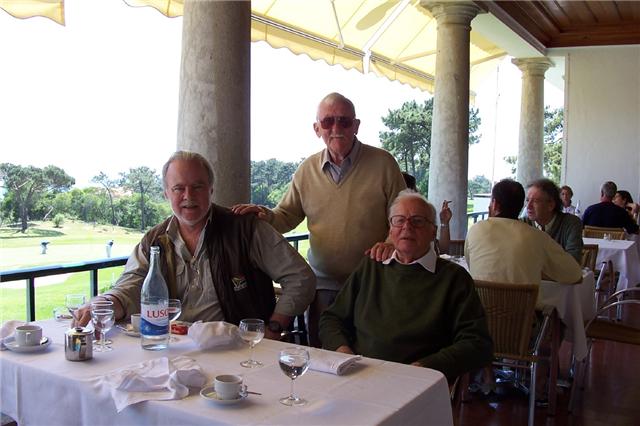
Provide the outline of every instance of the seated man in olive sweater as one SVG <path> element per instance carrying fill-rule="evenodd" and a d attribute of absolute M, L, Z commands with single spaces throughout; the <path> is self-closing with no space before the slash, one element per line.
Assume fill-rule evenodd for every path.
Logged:
<path fill-rule="evenodd" d="M 365 356 L 431 368 L 441 371 L 450 382 L 463 373 L 485 366 L 492 358 L 492 341 L 488 331 L 484 310 L 474 288 L 473 280 L 465 269 L 454 263 L 437 257 L 430 248 L 436 234 L 436 210 L 422 195 L 410 190 L 400 192 L 390 209 L 389 220 L 391 227 L 388 235 L 396 248 L 391 258 L 381 263 L 366 257 L 348 279 L 333 304 L 320 317 L 320 337 L 324 348 L 346 353 L 357 353 Z"/>

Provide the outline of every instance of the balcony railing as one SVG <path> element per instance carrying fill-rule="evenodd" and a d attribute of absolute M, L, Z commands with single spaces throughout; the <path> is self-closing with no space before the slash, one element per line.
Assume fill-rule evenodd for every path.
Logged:
<path fill-rule="evenodd" d="M 0 271 L 0 283 L 22 280 L 27 280 L 26 293 L 26 315 L 27 321 L 31 321 L 35 320 L 36 313 L 35 290 L 35 284 L 36 278 L 48 276 L 88 271 L 90 272 L 90 293 L 92 297 L 97 295 L 99 291 L 98 286 L 98 272 L 102 269 L 125 265 L 129 256 L 118 257 L 59 265 L 43 266 L 4 271 Z M 309 234 L 299 234 L 285 237 L 298 251 L 299 249 L 299 242 L 309 238 Z"/>
<path fill-rule="evenodd" d="M 102 269 L 125 265 L 128 258 L 127 256 L 118 257 L 59 265 L 43 266 L 4 271 L 0 271 L 0 283 L 22 280 L 27 280 L 26 293 L 26 315 L 27 321 L 31 321 L 35 320 L 36 312 L 35 289 L 35 279 L 41 277 L 79 272 L 90 271 L 90 293 L 92 297 L 97 295 L 99 291 L 98 284 L 98 272 Z M 295 249 L 299 251 L 299 241 L 309 240 L 309 234 L 299 234 L 297 235 L 286 236 L 287 241 L 291 243 Z M 467 215 L 475 223 L 479 220 L 484 220 L 489 212 L 474 212 Z"/>

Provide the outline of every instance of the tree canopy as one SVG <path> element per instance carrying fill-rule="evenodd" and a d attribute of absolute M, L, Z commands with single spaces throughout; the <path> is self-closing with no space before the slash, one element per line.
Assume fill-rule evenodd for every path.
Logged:
<path fill-rule="evenodd" d="M 288 188 L 293 175 L 300 162 L 284 162 L 272 158 L 268 160 L 256 161 L 251 161 L 251 202 L 253 203 L 267 206 L 271 208 L 276 206 Z"/>
<path fill-rule="evenodd" d="M 388 111 L 388 115 L 381 119 L 389 130 L 380 132 L 379 136 L 382 143 L 382 147 L 391 153 L 396 159 L 402 169 L 416 178 L 416 185 L 420 193 L 427 194 L 428 188 L 431 144 L 431 137 L 433 110 L 433 97 L 420 105 L 415 101 L 406 102 L 398 109 Z M 478 109 L 470 108 L 469 119 L 469 143 L 473 144 L 479 142 L 480 136 L 477 132 L 481 122 Z"/>
<path fill-rule="evenodd" d="M 47 192 L 53 194 L 67 190 L 75 183 L 75 179 L 65 173 L 61 168 L 51 165 L 45 167 L 41 169 L 34 166 L 22 166 L 9 163 L 2 163 L 0 166 L 0 180 L 3 186 L 6 190 L 6 195 L 4 200 L 5 208 L 12 210 L 17 213 L 21 223 L 21 231 L 25 232 L 28 227 L 29 216 L 31 211 L 35 205 Z"/>
<path fill-rule="evenodd" d="M 146 217 L 148 213 L 145 209 L 145 203 L 147 198 L 158 199 L 162 197 L 162 186 L 160 178 L 155 171 L 145 166 L 136 168 L 132 168 L 127 172 L 122 172 L 120 182 L 122 187 L 139 195 L 140 217 L 140 229 L 143 231 L 146 227 Z"/>

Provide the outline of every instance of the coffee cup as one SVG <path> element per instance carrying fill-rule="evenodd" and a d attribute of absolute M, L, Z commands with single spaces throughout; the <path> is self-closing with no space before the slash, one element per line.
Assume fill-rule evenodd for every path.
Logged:
<path fill-rule="evenodd" d="M 24 325 L 16 327 L 14 333 L 15 341 L 18 346 L 34 346 L 39 345 L 42 338 L 42 328 L 37 325 Z"/>
<path fill-rule="evenodd" d="M 131 323 L 132 327 L 135 332 L 139 332 L 140 331 L 141 315 L 142 314 L 132 314 L 131 317 Z"/>
<path fill-rule="evenodd" d="M 217 395 L 219 399 L 224 400 L 231 400 L 239 398 L 240 395 L 244 388 L 242 384 L 243 380 L 242 376 L 236 375 L 219 375 L 215 377 L 214 384 L 214 388 Z"/>

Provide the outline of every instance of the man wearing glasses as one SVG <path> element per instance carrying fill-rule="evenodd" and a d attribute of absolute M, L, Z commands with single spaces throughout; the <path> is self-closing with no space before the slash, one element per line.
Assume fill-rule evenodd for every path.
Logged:
<path fill-rule="evenodd" d="M 251 204 L 236 205 L 231 209 L 237 214 L 256 213 L 282 233 L 292 230 L 306 218 L 310 236 L 310 248 L 307 254 L 309 263 L 318 278 L 316 296 L 309 310 L 309 326 L 310 343 L 314 346 L 319 346 L 317 335 L 318 318 L 322 311 L 333 302 L 338 291 L 368 249 L 385 239 L 388 229 L 386 213 L 396 195 L 406 187 L 403 177 L 396 161 L 387 151 L 361 143 L 356 136 L 361 121 L 356 118 L 355 107 L 351 101 L 339 93 L 331 93 L 320 102 L 313 127 L 317 136 L 325 142 L 326 148 L 303 161 L 294 175 L 290 188 L 274 210 Z"/>
<path fill-rule="evenodd" d="M 401 192 L 391 206 L 389 216 L 390 229 L 389 236 L 395 248 L 391 257 L 381 263 L 365 257 L 349 278 L 331 306 L 322 315 L 320 321 L 320 335 L 324 348 L 345 353 L 355 353 L 370 357 L 431 368 L 441 371 L 451 383 L 459 375 L 489 363 L 492 357 L 492 341 L 489 334 L 484 310 L 475 291 L 472 278 L 463 267 L 437 256 L 431 246 L 436 234 L 436 209 L 421 195 L 409 189 Z"/>

